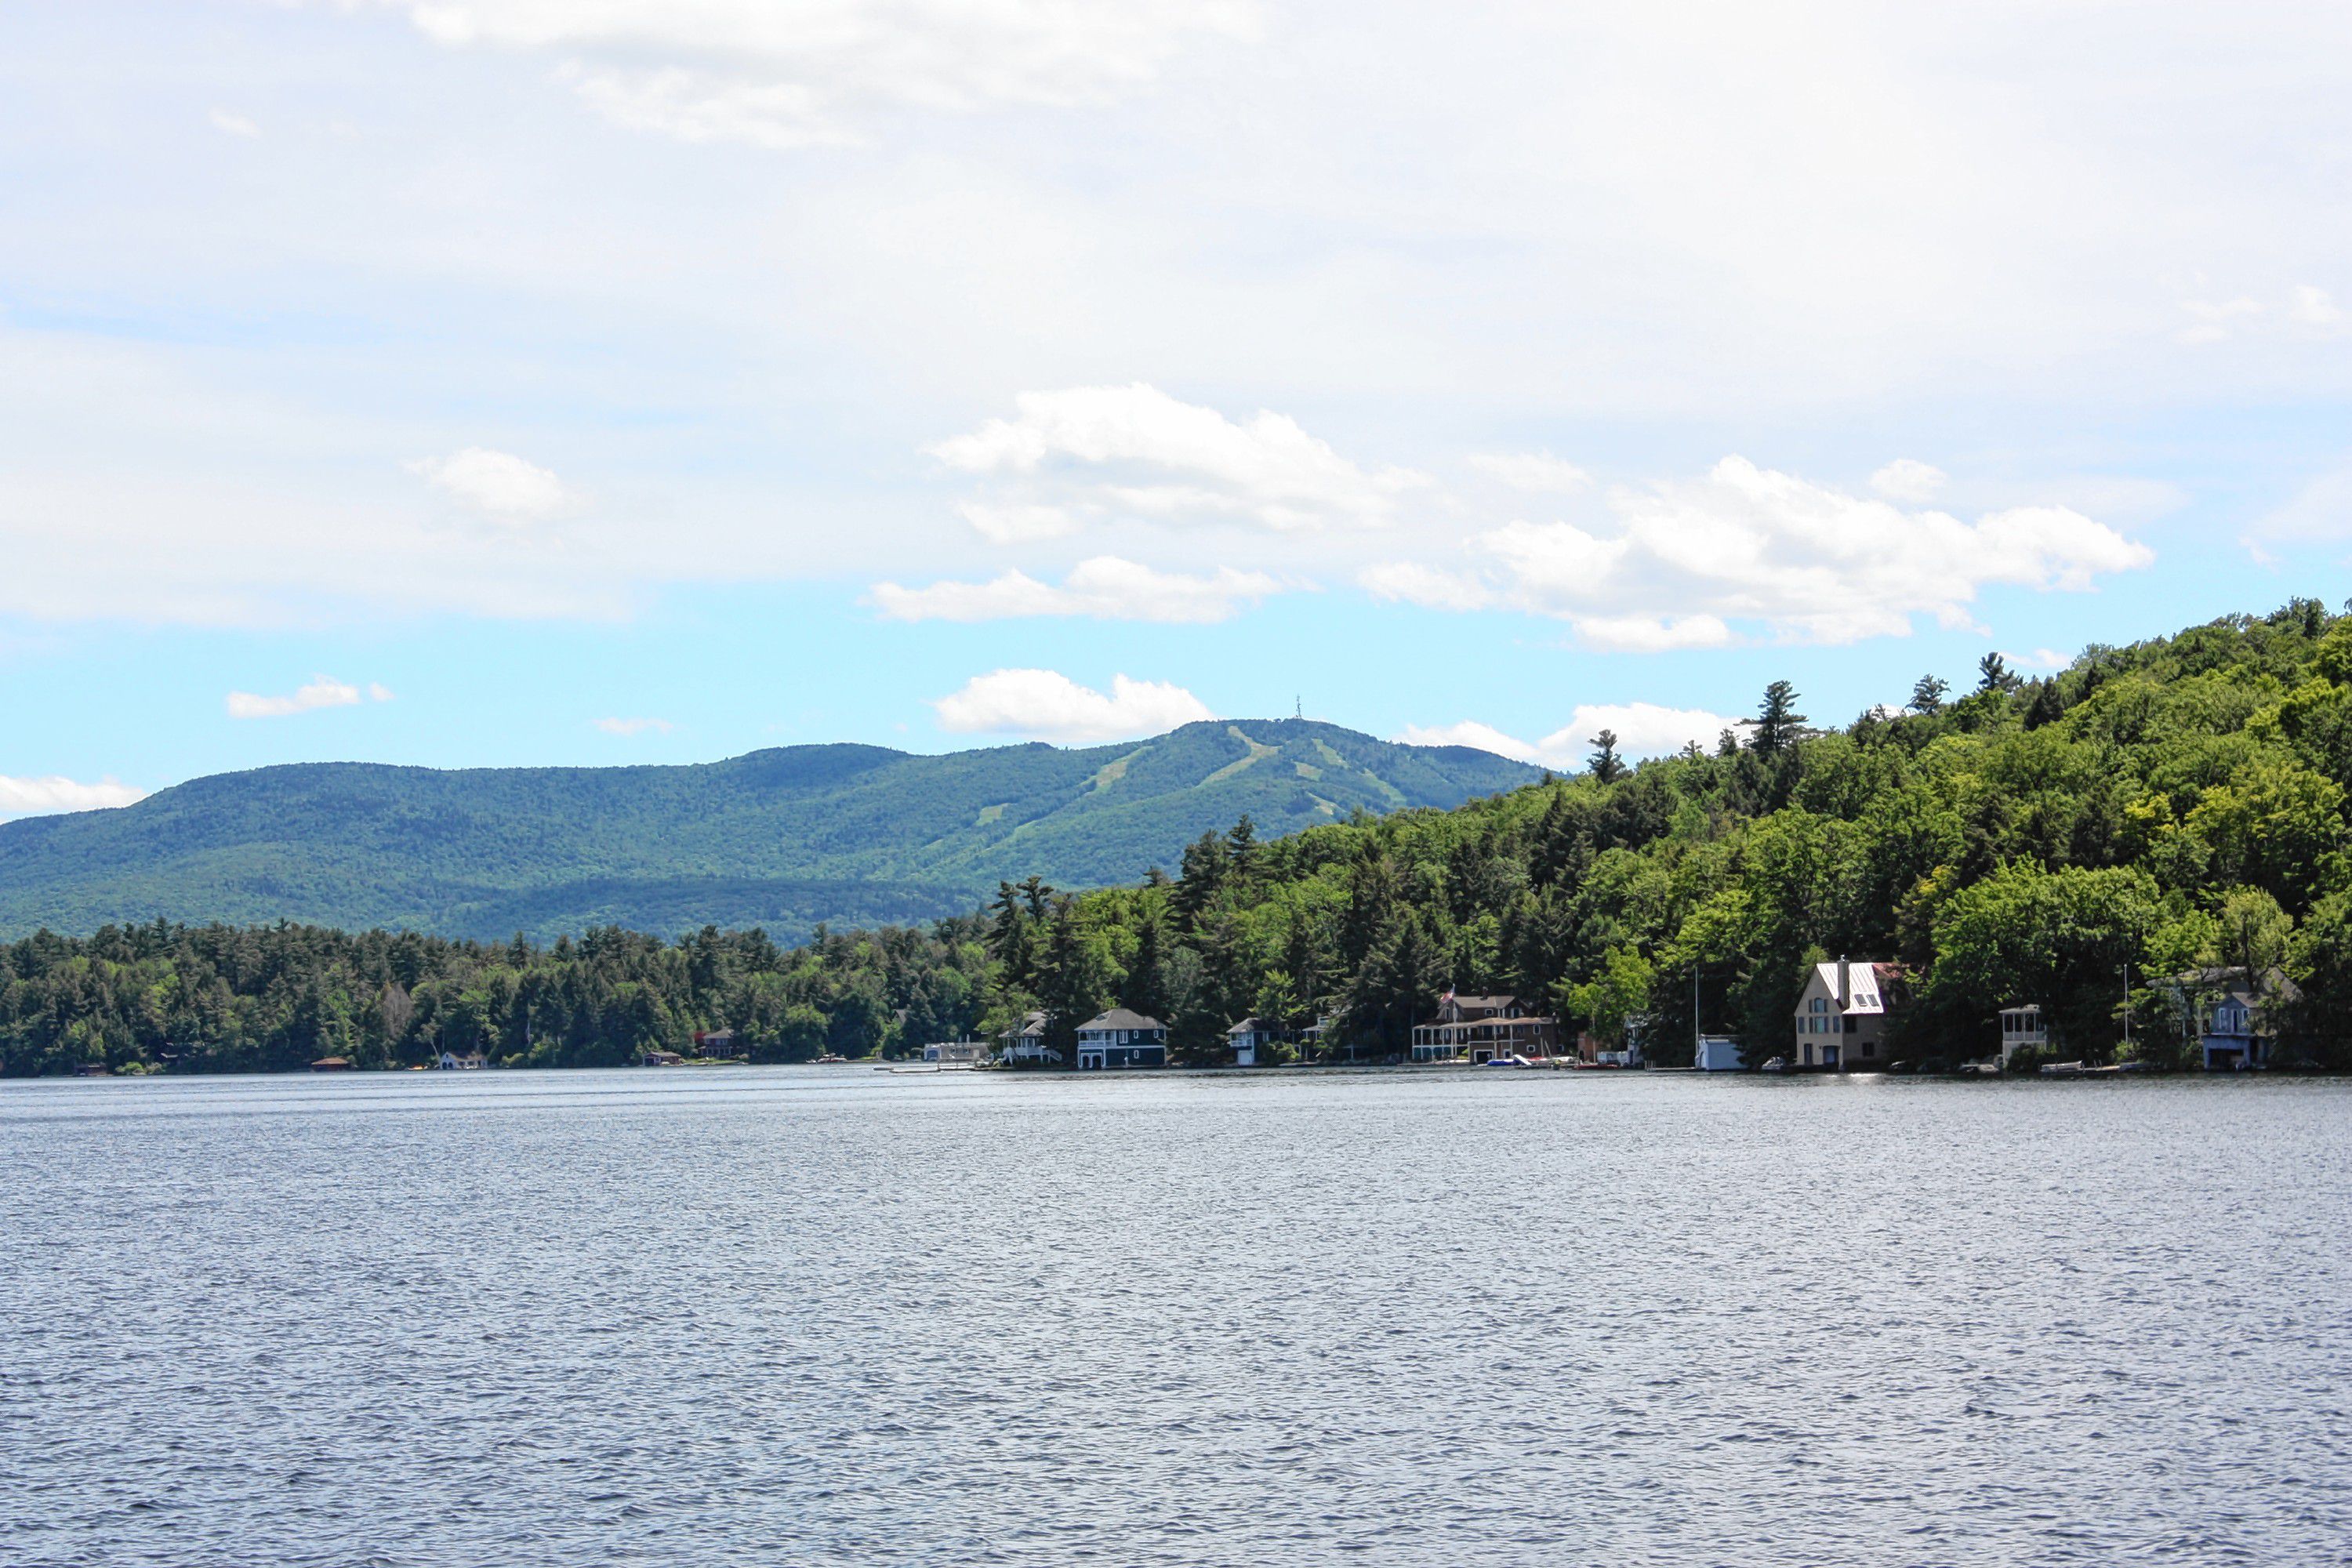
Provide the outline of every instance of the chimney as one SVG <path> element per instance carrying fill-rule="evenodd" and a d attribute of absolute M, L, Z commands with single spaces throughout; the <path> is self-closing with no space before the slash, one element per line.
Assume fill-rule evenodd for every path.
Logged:
<path fill-rule="evenodd" d="M 1850 967 L 1846 955 L 1842 954 L 1837 964 L 1837 985 L 1839 1005 L 1842 1012 L 1850 1008 L 1852 1000 Z"/>

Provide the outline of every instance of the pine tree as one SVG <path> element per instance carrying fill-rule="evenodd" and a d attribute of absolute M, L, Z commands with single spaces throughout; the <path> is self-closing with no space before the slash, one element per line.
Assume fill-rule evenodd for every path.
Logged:
<path fill-rule="evenodd" d="M 2057 681 L 2053 679 L 2033 682 L 2034 691 L 2023 719 L 2024 728 L 2033 730 L 2055 721 L 2063 715 L 2065 705 Z"/>
<path fill-rule="evenodd" d="M 1771 682 L 1765 689 L 1757 718 L 1739 721 L 1752 730 L 1751 750 L 1764 756 L 1776 756 L 1790 749 L 1803 736 L 1807 717 L 1794 710 L 1798 694 L 1790 681 L 1784 679 Z"/>
<path fill-rule="evenodd" d="M 1137 947 L 1120 992 L 1123 1004 L 1131 1010 L 1150 1017 L 1166 1020 L 1171 1010 L 1166 984 L 1166 966 L 1161 921 L 1156 913 L 1146 911 L 1139 927 Z"/>
<path fill-rule="evenodd" d="M 1921 676 L 1915 685 L 1907 708 L 1917 713 L 1931 715 L 1940 712 L 1949 688 L 1948 683 L 1938 677 L 1929 674 Z"/>
<path fill-rule="evenodd" d="M 1618 737 L 1612 730 L 1604 728 L 1591 741 L 1596 749 L 1587 763 L 1589 770 L 1597 782 L 1604 785 L 1613 784 L 1629 771 L 1616 751 Z"/>

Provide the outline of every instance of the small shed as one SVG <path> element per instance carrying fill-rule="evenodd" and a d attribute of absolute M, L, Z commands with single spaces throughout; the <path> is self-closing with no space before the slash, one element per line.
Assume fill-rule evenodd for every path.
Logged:
<path fill-rule="evenodd" d="M 1739 1042 L 1731 1037 L 1703 1035 L 1696 1039 L 1694 1064 L 1696 1070 L 1706 1072 L 1741 1070 L 1742 1064 Z"/>

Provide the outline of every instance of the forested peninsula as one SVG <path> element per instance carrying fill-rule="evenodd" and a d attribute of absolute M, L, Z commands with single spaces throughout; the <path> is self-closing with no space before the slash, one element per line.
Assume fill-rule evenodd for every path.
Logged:
<path fill-rule="evenodd" d="M 2337 1070 L 2352 1064 L 2342 1021 L 2352 1016 L 2352 618 L 2301 598 L 2265 616 L 2234 616 L 2127 647 L 2092 647 L 2065 669 L 2027 679 L 1990 654 L 1962 686 L 1923 676 L 1906 705 L 1816 728 L 1786 682 L 1769 687 L 1754 717 L 1710 746 L 1628 767 L 1604 732 L 1586 770 L 1445 809 L 1409 809 L 1261 839 L 1246 817 L 1127 887 L 1059 891 L 1038 877 L 1003 885 L 990 907 L 920 927 L 822 931 L 801 946 L 709 926 L 674 941 L 610 927 L 552 942 L 482 942 L 305 926 L 113 926 L 79 939 L 42 932 L 0 949 L 0 1072 L 286 1070 L 333 1056 L 367 1068 L 420 1065 L 448 1050 L 512 1066 L 609 1066 L 691 1047 L 697 1031 L 730 1029 L 756 1061 L 897 1054 L 929 1041 L 994 1036 L 1040 1011 L 1062 1032 L 1113 1003 L 1167 1021 L 1175 1060 L 1214 1063 L 1234 1019 L 1254 1016 L 1292 1030 L 1328 1018 L 1315 1050 L 1394 1053 L 1447 989 L 1539 998 L 1570 1025 L 1607 1041 L 1642 1028 L 1655 1065 L 1686 1059 L 1695 1026 L 1777 1043 L 1812 963 L 1850 953 L 1891 963 L 1908 990 L 1890 1054 L 1922 1066 L 1980 1056 L 1997 1008 L 2032 997 L 2068 1057 L 2183 1065 L 2189 1032 L 2172 976 L 2217 966 L 2287 979 L 2264 997 L 2284 1063 Z"/>

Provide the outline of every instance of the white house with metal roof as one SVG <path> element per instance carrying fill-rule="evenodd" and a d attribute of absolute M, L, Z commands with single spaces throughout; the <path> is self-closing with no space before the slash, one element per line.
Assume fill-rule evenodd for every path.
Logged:
<path fill-rule="evenodd" d="M 1850 962 L 1843 958 L 1813 965 L 1794 1011 L 1794 1047 L 1790 1060 L 1799 1068 L 1848 1068 L 1885 1065 L 1888 994 L 1895 979 L 1893 965 L 1873 962 Z"/>

